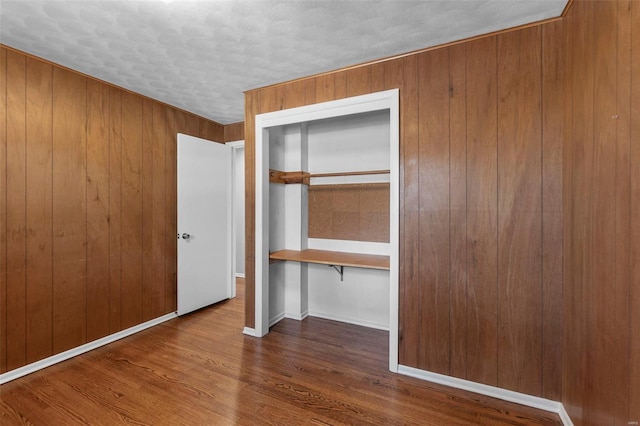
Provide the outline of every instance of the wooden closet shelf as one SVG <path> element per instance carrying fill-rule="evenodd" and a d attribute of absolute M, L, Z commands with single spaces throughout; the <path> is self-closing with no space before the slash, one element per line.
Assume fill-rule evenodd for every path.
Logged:
<path fill-rule="evenodd" d="M 303 251 L 289 250 L 282 250 L 270 253 L 269 259 L 312 263 L 339 266 L 345 266 L 372 269 L 385 270 L 390 270 L 390 260 L 389 256 L 341 252 L 308 249 Z"/>

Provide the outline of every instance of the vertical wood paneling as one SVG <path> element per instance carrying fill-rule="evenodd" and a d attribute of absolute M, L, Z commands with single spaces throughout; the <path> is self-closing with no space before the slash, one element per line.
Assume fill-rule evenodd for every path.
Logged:
<path fill-rule="evenodd" d="M 28 57 L 26 72 L 26 222 L 26 262 L 27 266 L 26 283 L 26 363 L 35 362 L 52 354 L 52 184 L 52 66 Z"/>
<path fill-rule="evenodd" d="M 467 44 L 467 219 L 467 271 L 468 275 L 467 312 L 467 379 L 491 385 L 497 385 L 497 204 L 497 120 L 496 43 L 495 36 L 471 42 Z"/>
<path fill-rule="evenodd" d="M 334 80 L 334 99 L 344 99 L 347 95 L 347 71 L 340 71 L 335 73 Z"/>
<path fill-rule="evenodd" d="M 541 354 L 542 336 L 541 263 L 542 242 L 541 203 L 542 199 L 541 128 L 541 59 L 540 54 L 541 32 L 539 26 L 528 29 L 508 33 L 498 37 L 498 226 L 498 386 L 533 395 L 541 395 Z"/>
<path fill-rule="evenodd" d="M 7 286 L 7 200 L 6 196 L 7 192 L 7 50 L 0 46 L 0 123 L 3 123 L 0 127 L 0 374 L 7 372 L 7 342 L 6 338 L 7 334 Z"/>
<path fill-rule="evenodd" d="M 86 340 L 86 171 L 86 78 L 66 70 L 54 68 L 53 75 L 53 240 L 53 352 L 57 353 L 83 344 Z M 72 116 L 82 124 L 69 120 Z"/>
<path fill-rule="evenodd" d="M 385 62 L 380 62 L 370 66 L 370 89 L 372 93 L 373 93 L 385 90 Z"/>
<path fill-rule="evenodd" d="M 6 222 L 7 238 L 6 323 L 7 371 L 26 364 L 26 241 L 25 235 L 26 197 L 26 77 L 26 58 L 10 50 L 7 54 L 7 112 L 6 182 L 7 188 L 6 198 L 7 208 Z"/>
<path fill-rule="evenodd" d="M 152 112 L 153 116 L 153 138 L 155 142 L 153 148 L 153 208 L 152 206 L 153 216 L 151 224 L 152 228 L 152 254 L 151 258 L 153 275 L 152 281 L 156 291 L 164 293 L 165 310 L 170 307 L 171 301 L 167 299 L 166 272 L 166 258 L 165 260 L 166 248 L 166 180 L 165 176 L 166 160 L 167 131 L 166 118 L 166 107 L 154 103 Z"/>
<path fill-rule="evenodd" d="M 586 386 L 587 356 L 574 358 L 571 353 L 587 351 L 587 341 L 588 327 L 585 321 L 587 290 L 590 286 L 587 265 L 591 264 L 590 252 L 591 240 L 587 227 L 591 220 L 591 208 L 588 197 L 592 187 L 592 183 L 585 170 L 592 165 L 592 150 L 591 146 L 593 125 L 588 125 L 593 122 L 593 55 L 592 48 L 593 22 L 592 3 L 582 2 L 574 2 L 565 22 L 566 27 L 567 67 L 568 102 L 565 106 L 568 116 L 569 134 L 564 137 L 569 148 L 565 154 L 569 156 L 569 180 L 565 189 L 565 197 L 568 197 L 566 218 L 570 226 L 565 229 L 565 241 L 567 258 L 564 287 L 566 329 L 572 332 L 565 332 L 565 349 L 567 356 L 564 366 L 564 394 L 563 401 L 568 402 L 567 409 L 572 420 L 580 422 L 584 419 L 584 390 Z"/>
<path fill-rule="evenodd" d="M 255 112 L 258 106 L 258 92 L 250 92 L 245 95 L 245 227 L 246 231 L 245 236 L 245 283 L 249 282 L 251 284 L 245 286 L 245 326 L 251 328 L 255 328 L 255 212 Z"/>
<path fill-rule="evenodd" d="M 240 140 L 244 140 L 244 121 L 240 122 L 234 123 L 224 126 L 224 142 L 228 142 Z M 178 120 L 178 116 L 182 116 L 184 114 L 180 111 L 176 111 L 176 120 Z M 180 129 L 184 129 L 184 125 L 177 128 Z M 178 131 L 184 133 L 183 130 Z M 315 85 L 314 88 L 315 91 Z"/>
<path fill-rule="evenodd" d="M 165 303 L 165 312 L 172 312 L 177 310 L 177 238 L 176 240 L 177 230 L 177 136 L 175 115 L 173 109 L 167 108 L 166 114 L 165 133 L 166 140 L 165 153 L 165 207 L 166 211 L 165 222 L 165 284 L 166 288 Z M 219 133 L 218 129 L 212 135 L 215 141 L 221 141 L 223 137 Z M 215 128 L 220 127 L 215 123 L 209 122 Z"/>
<path fill-rule="evenodd" d="M 176 184 L 175 173 L 175 135 L 177 128 L 193 130 L 193 135 L 223 140 L 224 126 L 142 97 L 2 46 L 0 50 L 0 293 L 0 372 L 11 370 L 175 310 L 176 279 L 175 270 L 176 254 L 171 245 L 169 232 L 175 227 Z"/>
<path fill-rule="evenodd" d="M 615 46 L 616 32 L 611 29 L 616 27 L 616 2 L 594 2 L 594 34 L 599 34 L 594 39 L 594 78 L 593 147 L 593 172 L 587 170 L 593 177 L 592 229 L 591 268 L 592 284 L 590 288 L 589 312 L 590 326 L 590 367 L 588 384 L 592 392 L 588 395 L 589 421 L 598 424 L 611 424 L 615 422 L 612 409 L 615 404 L 615 387 L 620 385 L 610 370 L 595 366 L 620 363 L 622 357 L 628 357 L 623 351 L 611 351 L 610 348 L 618 346 L 614 340 L 617 336 L 616 330 L 612 328 L 615 324 L 612 320 L 615 316 L 615 293 L 619 290 L 615 274 L 616 254 L 615 190 L 616 184 L 615 180 L 616 136 L 616 121 L 612 116 L 616 109 L 616 50 L 611 47 Z"/>
<path fill-rule="evenodd" d="M 612 295 L 612 319 L 608 325 L 610 332 L 614 333 L 612 347 L 623 349 L 616 351 L 610 382 L 613 386 L 612 409 L 615 424 L 625 426 L 633 419 L 629 416 L 630 392 L 630 355 L 628 351 L 630 341 L 629 322 L 631 317 L 629 299 L 631 286 L 630 273 L 632 260 L 630 256 L 631 244 L 630 232 L 631 180 L 630 148 L 631 144 L 630 97 L 632 76 L 631 71 L 631 0 L 621 0 L 615 3 L 615 20 L 617 25 L 616 44 L 616 71 L 615 80 L 617 93 L 615 95 L 617 117 L 613 120 L 616 127 L 617 145 L 615 151 L 615 204 L 616 208 L 615 221 L 615 289 Z M 639 167 L 637 162 L 635 168 Z"/>
<path fill-rule="evenodd" d="M 142 320 L 146 321 L 159 316 L 164 312 L 164 291 L 158 291 L 157 286 L 154 282 L 153 243 L 153 150 L 154 143 L 153 124 L 153 102 L 144 99 L 142 107 L 142 191 L 142 241 L 143 253 L 142 288 L 143 292 L 142 311 Z"/>
<path fill-rule="evenodd" d="M 282 88 L 283 98 L 283 108 L 288 109 L 297 107 L 301 106 L 305 104 L 306 89 L 304 80 L 300 81 L 296 81 L 288 84 Z"/>
<path fill-rule="evenodd" d="M 142 321 L 142 289 L 143 247 L 142 242 L 143 236 L 142 173 L 143 149 L 142 116 L 142 97 L 124 91 L 122 98 L 122 116 L 128 118 L 122 122 L 122 210 L 121 229 L 122 259 L 121 328 L 128 328 Z"/>
<path fill-rule="evenodd" d="M 110 177 L 109 188 L 109 250 L 110 254 L 109 305 L 109 330 L 111 334 L 121 330 L 121 286 L 122 246 L 121 241 L 122 199 L 122 119 L 122 91 L 110 87 L 110 150 L 109 173 Z"/>
<path fill-rule="evenodd" d="M 305 80 L 304 84 L 305 86 L 305 104 L 316 104 L 316 78 L 310 78 Z M 227 127 L 225 126 L 225 132 Z"/>
<path fill-rule="evenodd" d="M 334 74 L 324 74 L 316 77 L 316 102 L 318 103 L 333 100 L 335 95 L 335 79 Z M 249 111 L 245 109 L 246 113 Z"/>
<path fill-rule="evenodd" d="M 563 248 L 563 126 L 564 119 L 563 98 L 564 65 L 563 28 L 561 21 L 542 26 L 542 187 L 542 302 L 543 306 L 542 343 L 542 397 L 557 401 L 562 400 L 562 364 L 563 326 L 562 272 Z"/>
<path fill-rule="evenodd" d="M 110 146 L 109 132 L 110 118 L 109 87 L 96 81 L 88 80 L 87 85 L 87 340 L 92 341 L 109 334 L 109 278 L 110 274 L 109 234 L 110 178 L 109 180 Z"/>
<path fill-rule="evenodd" d="M 407 365 L 418 365 L 419 359 L 419 305 L 420 283 L 419 278 L 420 266 L 419 249 L 420 245 L 419 226 L 419 208 L 420 204 L 419 181 L 420 162 L 419 151 L 419 131 L 418 122 L 419 112 L 418 83 L 418 65 L 416 56 L 410 56 L 403 59 L 402 95 L 400 110 L 401 136 L 404 161 L 401 165 L 401 173 L 403 177 L 403 202 L 404 210 L 400 213 L 404 218 L 404 241 L 399 244 L 404 246 L 404 274 L 400 302 L 400 310 L 403 314 L 399 335 L 399 358 Z"/>
<path fill-rule="evenodd" d="M 630 218 L 629 227 L 631 268 L 630 273 L 629 310 L 629 364 L 629 409 L 628 421 L 640 421 L 640 284 L 640 261 L 640 223 L 637 219 L 640 215 L 640 77 L 640 32 L 637 27 L 640 22 L 640 3 L 631 1 L 631 59 L 630 116 L 631 131 L 630 150 Z"/>
<path fill-rule="evenodd" d="M 371 66 L 362 66 L 347 71 L 346 74 L 347 86 L 346 95 L 349 97 L 371 93 Z"/>
<path fill-rule="evenodd" d="M 459 45 L 450 48 L 450 119 L 449 123 L 450 133 L 450 165 L 449 169 L 450 193 L 450 289 L 450 312 L 451 317 L 450 328 L 450 375 L 461 378 L 466 378 L 466 323 L 467 265 L 466 237 L 467 227 L 467 199 L 466 195 L 467 169 L 466 102 L 466 50 L 464 45 Z"/>
<path fill-rule="evenodd" d="M 419 237 L 419 294 L 413 294 L 412 298 L 417 297 L 420 309 L 420 317 L 419 368 L 443 374 L 449 374 L 450 332 L 450 299 L 449 270 L 450 265 L 449 204 L 449 149 L 449 95 L 450 91 L 449 56 L 449 49 L 440 49 L 418 55 L 419 135 L 419 173 L 418 177 L 419 199 L 418 233 Z"/>

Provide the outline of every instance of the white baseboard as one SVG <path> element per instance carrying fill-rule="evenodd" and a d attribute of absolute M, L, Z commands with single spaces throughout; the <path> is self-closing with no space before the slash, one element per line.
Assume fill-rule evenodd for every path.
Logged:
<path fill-rule="evenodd" d="M 235 277 L 238 278 L 245 278 L 245 274 L 243 273 L 235 273 Z"/>
<path fill-rule="evenodd" d="M 41 360 L 16 369 L 0 375 L 0 385 L 61 362 L 69 359 L 118 340 L 177 317 L 177 314 L 174 312 L 137 325 L 113 334 L 104 337 L 77 347 Z"/>
<path fill-rule="evenodd" d="M 253 337 L 256 337 L 256 333 L 254 328 L 244 327 L 243 332 L 243 334 Z"/>
<path fill-rule="evenodd" d="M 411 367 L 400 365 L 398 368 L 398 373 L 408 376 L 439 384 L 476 393 L 507 401 L 558 414 L 565 426 L 574 426 L 566 412 L 562 403 L 496 387 L 482 384 L 462 379 L 456 378 Z"/>
<path fill-rule="evenodd" d="M 310 311 L 307 316 L 315 317 L 341 322 L 348 323 L 365 327 L 377 329 L 386 331 L 390 331 L 388 325 L 386 325 L 365 321 L 353 318 L 338 316 L 324 313 L 320 312 Z"/>
<path fill-rule="evenodd" d="M 304 312 L 300 314 L 294 313 L 286 313 L 285 311 L 285 318 L 293 319 L 299 321 L 301 321 L 305 319 L 305 318 L 309 316 L 309 312 L 307 311 Z"/>

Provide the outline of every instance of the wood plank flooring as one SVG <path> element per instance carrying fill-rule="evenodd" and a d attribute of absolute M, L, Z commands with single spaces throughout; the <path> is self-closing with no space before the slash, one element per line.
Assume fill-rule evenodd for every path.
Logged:
<path fill-rule="evenodd" d="M 149 425 L 306 424 L 351 424 L 492 425 L 561 424 L 557 416 L 530 408 L 440 386 L 388 372 L 387 332 L 314 318 L 302 321 L 284 320 L 274 326 L 265 338 L 258 339 L 242 335 L 244 286 L 240 281 L 237 298 L 168 322 L 44 370 L 0 386 L 0 423 L 4 426 L 16 424 L 51 425 L 89 424 L 102 425 L 126 424 Z"/>

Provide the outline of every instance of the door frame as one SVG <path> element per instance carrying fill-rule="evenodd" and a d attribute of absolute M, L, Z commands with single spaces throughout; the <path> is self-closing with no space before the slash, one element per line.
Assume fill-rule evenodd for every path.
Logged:
<path fill-rule="evenodd" d="M 232 217 L 231 221 L 232 231 L 232 265 L 233 277 L 234 277 L 230 293 L 232 298 L 236 298 L 236 279 L 241 275 L 243 279 L 245 274 L 238 274 L 236 270 L 237 260 L 237 241 L 238 241 L 236 229 L 237 221 L 237 213 L 235 207 L 235 201 L 232 204 Z M 235 195 L 235 187 L 237 183 L 236 176 L 236 165 L 237 163 L 236 158 L 237 154 L 240 149 L 244 150 L 245 146 L 245 141 L 243 140 L 226 142 L 225 145 L 232 147 L 232 187 Z M 245 218 L 246 216 L 246 205 L 245 207 Z M 246 181 L 245 183 L 245 193 L 246 191 Z"/>
<path fill-rule="evenodd" d="M 390 128 L 390 247 L 390 288 L 389 301 L 390 307 L 389 330 L 389 369 L 393 372 L 398 372 L 399 279 L 399 214 L 400 210 L 399 193 L 399 89 L 394 89 L 370 94 L 256 115 L 255 122 L 255 260 L 255 329 L 245 328 L 245 333 L 259 337 L 266 335 L 269 330 L 269 133 L 268 128 L 381 110 L 389 110 Z"/>

